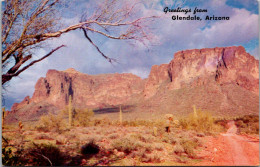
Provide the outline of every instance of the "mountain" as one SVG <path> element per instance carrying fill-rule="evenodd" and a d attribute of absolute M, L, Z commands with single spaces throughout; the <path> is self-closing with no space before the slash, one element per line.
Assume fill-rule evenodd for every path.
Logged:
<path fill-rule="evenodd" d="M 139 113 L 148 112 L 160 114 L 165 113 L 173 113 L 177 115 L 181 115 L 186 114 L 192 110 L 192 106 L 195 105 L 199 108 L 210 111 L 215 115 L 231 115 L 258 114 L 259 104 L 259 61 L 244 50 L 243 46 L 222 47 L 186 50 L 175 53 L 172 61 L 168 64 L 156 65 L 152 66 L 151 71 L 148 78 L 143 80 L 138 76 L 131 74 L 110 74 L 90 75 L 81 73 L 73 69 L 68 69 L 64 71 L 50 70 L 47 73 L 45 78 L 40 78 L 35 85 L 35 90 L 32 98 L 27 96 L 21 103 L 15 103 L 7 116 L 10 121 L 35 119 L 44 114 L 50 112 L 57 112 L 68 105 L 69 96 L 71 96 L 73 106 L 77 108 L 90 108 L 105 112 L 120 105 L 125 106 L 132 106 L 131 110 Z"/>

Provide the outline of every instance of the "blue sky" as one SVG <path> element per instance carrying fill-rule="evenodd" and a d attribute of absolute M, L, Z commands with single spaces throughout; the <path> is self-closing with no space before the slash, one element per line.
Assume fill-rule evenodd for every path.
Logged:
<path fill-rule="evenodd" d="M 258 5 L 257 0 L 186 0 L 183 8 L 191 8 L 192 10 L 196 7 L 209 10 L 208 12 L 197 14 L 203 18 L 207 15 L 224 16 L 229 16 L 231 20 L 225 21 L 175 21 L 171 20 L 172 13 L 164 14 L 163 8 L 167 6 L 172 6 L 174 1 L 170 0 L 153 1 L 145 0 L 140 0 L 138 8 L 140 9 L 138 15 L 141 17 L 150 14 L 161 16 L 157 21 L 150 25 L 153 33 L 157 40 L 150 43 L 148 48 L 135 43 L 131 43 L 124 41 L 119 41 L 108 39 L 96 34 L 90 34 L 93 40 L 107 56 L 118 59 L 119 63 L 112 65 L 99 54 L 96 50 L 84 37 L 81 31 L 74 31 L 64 35 L 57 39 L 49 41 L 49 46 L 45 48 L 36 50 L 35 55 L 39 58 L 56 46 L 63 44 L 68 46 L 56 52 L 50 57 L 27 70 L 18 77 L 12 80 L 4 93 L 5 99 L 5 105 L 9 110 L 13 103 L 22 101 L 27 95 L 32 96 L 34 90 L 34 86 L 40 77 L 45 77 L 47 71 L 50 69 L 64 70 L 71 67 L 81 72 L 89 74 L 112 73 L 116 72 L 121 73 L 131 72 L 145 79 L 148 76 L 152 65 L 165 63 L 169 63 L 173 59 L 173 55 L 176 51 L 188 49 L 233 46 L 243 45 L 248 52 L 259 59 L 259 53 L 258 49 L 259 43 L 258 37 L 259 30 L 258 15 Z M 70 7 L 63 13 L 62 23 L 69 25 L 77 22 L 81 13 L 86 10 L 93 10 L 92 6 L 98 1 L 76 0 L 71 2 Z"/>

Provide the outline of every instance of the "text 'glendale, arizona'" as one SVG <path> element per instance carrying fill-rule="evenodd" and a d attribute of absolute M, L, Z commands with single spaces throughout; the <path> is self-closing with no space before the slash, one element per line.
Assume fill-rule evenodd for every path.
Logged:
<path fill-rule="evenodd" d="M 192 17 L 191 15 L 185 16 L 174 15 L 172 16 L 172 20 L 197 20 L 201 21 L 202 19 L 202 17 L 196 15 L 198 13 L 206 13 L 209 11 L 206 9 L 200 9 L 196 7 L 195 8 L 192 12 L 191 8 L 186 9 L 188 8 L 183 9 L 179 7 L 177 8 L 171 9 L 167 7 L 164 8 L 164 12 L 166 15 L 169 11 L 170 14 L 171 12 L 178 13 L 182 13 L 186 15 L 187 13 L 191 13 L 191 11 L 194 15 Z M 205 17 L 204 15 L 204 20 L 228 20 L 231 18 L 227 16 L 217 16 L 213 15 L 209 16 L 210 15 L 206 15 Z"/>

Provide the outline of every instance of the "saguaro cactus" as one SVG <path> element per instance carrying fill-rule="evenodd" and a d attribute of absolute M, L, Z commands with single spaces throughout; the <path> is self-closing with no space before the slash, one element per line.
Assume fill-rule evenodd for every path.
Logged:
<path fill-rule="evenodd" d="M 69 104 L 68 108 L 69 116 L 69 127 L 73 126 L 72 125 L 72 99 L 70 94 L 69 97 Z"/>
<path fill-rule="evenodd" d="M 122 126 L 122 110 L 120 105 L 119 118 L 120 123 Z"/>
<path fill-rule="evenodd" d="M 197 114 L 196 107 L 197 106 L 193 105 L 194 117 L 196 120 L 197 118 Z"/>
<path fill-rule="evenodd" d="M 153 135 L 156 136 L 157 136 L 158 133 L 157 132 L 158 128 L 157 130 L 157 127 L 154 127 L 153 130 Z"/>
<path fill-rule="evenodd" d="M 6 111 L 4 106 L 2 109 L 2 129 L 4 129 L 4 119 L 6 115 Z"/>

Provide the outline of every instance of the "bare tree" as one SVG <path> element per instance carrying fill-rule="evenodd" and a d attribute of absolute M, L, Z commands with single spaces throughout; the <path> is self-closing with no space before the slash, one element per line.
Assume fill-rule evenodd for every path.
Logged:
<path fill-rule="evenodd" d="M 115 60 L 105 55 L 90 37 L 88 32 L 90 32 L 102 35 L 107 38 L 118 40 L 132 40 L 141 42 L 145 45 L 153 37 L 149 28 L 149 22 L 158 17 L 155 16 L 150 16 L 142 17 L 137 15 L 136 12 L 137 1 L 129 1 L 107 0 L 102 1 L 94 10 L 88 10 L 82 15 L 79 23 L 65 27 L 61 27 L 61 15 L 57 15 L 58 12 L 66 2 L 62 0 L 7 0 L 4 4 L 4 9 L 2 12 L 2 67 L 3 71 L 2 80 L 2 85 L 3 85 L 36 63 L 43 60 L 65 46 L 63 45 L 53 49 L 46 55 L 38 59 L 32 59 L 35 57 L 32 50 L 36 48 L 43 47 L 46 42 L 54 38 L 57 38 L 66 33 L 76 30 L 82 30 L 82 34 L 97 50 L 100 54 L 110 62 L 116 61 Z M 33 60 L 29 64 L 27 60 Z"/>

